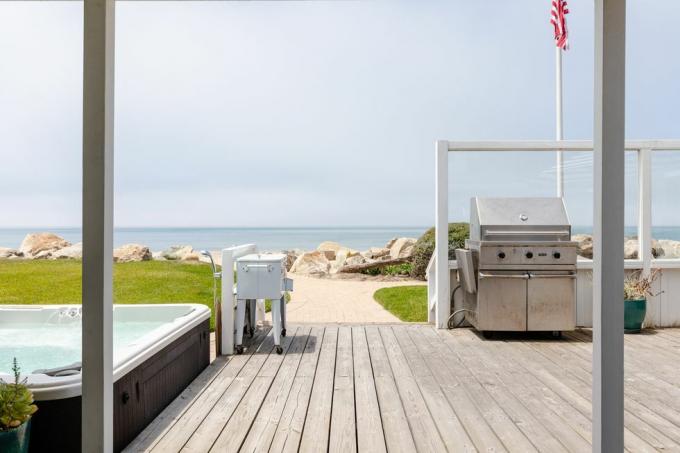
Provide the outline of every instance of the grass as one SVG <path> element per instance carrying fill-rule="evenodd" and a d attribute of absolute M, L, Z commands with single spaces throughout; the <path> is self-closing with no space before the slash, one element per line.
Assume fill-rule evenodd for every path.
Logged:
<path fill-rule="evenodd" d="M 213 292 L 211 269 L 207 264 L 166 261 L 147 261 L 142 262 L 119 263 L 113 264 L 113 281 L 114 303 L 123 304 L 201 303 L 211 308 L 211 329 L 214 329 Z M 0 304 L 81 304 L 81 261 L 71 260 L 0 260 Z M 266 308 L 269 312 L 270 305 L 267 301 Z M 291 299 L 286 293 L 286 301 Z"/>
<path fill-rule="evenodd" d="M 401 286 L 385 288 L 381 288 L 374 293 L 374 299 L 387 310 L 403 321 L 410 322 L 427 322 L 427 287 L 423 285 L 418 286 Z"/>

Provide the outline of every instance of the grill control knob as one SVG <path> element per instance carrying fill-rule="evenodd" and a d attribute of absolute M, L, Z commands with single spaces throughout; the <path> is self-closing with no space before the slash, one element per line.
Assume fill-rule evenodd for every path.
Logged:
<path fill-rule="evenodd" d="M 500 251 L 502 252 L 498 252 L 497 257 L 502 260 L 503 258 L 504 260 L 506 256 L 505 252 Z"/>
<path fill-rule="evenodd" d="M 561 255 L 560 252 L 554 252 L 553 254 L 553 258 L 556 259 L 560 259 Z"/>
<path fill-rule="evenodd" d="M 525 257 L 529 259 L 533 258 L 533 253 L 531 251 L 527 251 L 529 252 L 526 252 Z"/>

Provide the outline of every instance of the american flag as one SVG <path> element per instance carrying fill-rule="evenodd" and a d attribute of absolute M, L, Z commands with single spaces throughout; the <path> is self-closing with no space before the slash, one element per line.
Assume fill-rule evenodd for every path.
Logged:
<path fill-rule="evenodd" d="M 554 27 L 555 36 L 554 37 L 556 46 L 564 50 L 568 49 L 568 33 L 565 16 L 569 13 L 566 0 L 552 0 L 551 17 L 550 22 Z"/>

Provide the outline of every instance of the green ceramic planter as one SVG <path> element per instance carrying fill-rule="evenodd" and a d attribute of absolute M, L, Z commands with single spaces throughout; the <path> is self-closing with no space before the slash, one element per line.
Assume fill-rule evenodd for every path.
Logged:
<path fill-rule="evenodd" d="M 0 431 L 0 452 L 5 453 L 28 453 L 30 434 L 30 429 L 31 419 L 17 428 L 7 431 Z"/>
<path fill-rule="evenodd" d="M 646 299 L 625 300 L 624 304 L 624 333 L 639 333 L 642 328 L 642 324 L 645 318 L 646 312 Z"/>

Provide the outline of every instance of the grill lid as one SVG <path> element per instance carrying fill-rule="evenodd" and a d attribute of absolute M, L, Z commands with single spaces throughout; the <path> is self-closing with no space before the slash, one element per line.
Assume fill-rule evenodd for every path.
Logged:
<path fill-rule="evenodd" d="M 474 197 L 471 201 L 470 240 L 482 241 L 570 241 L 571 235 L 571 229 L 563 200 L 559 198 L 485 198 Z"/>

